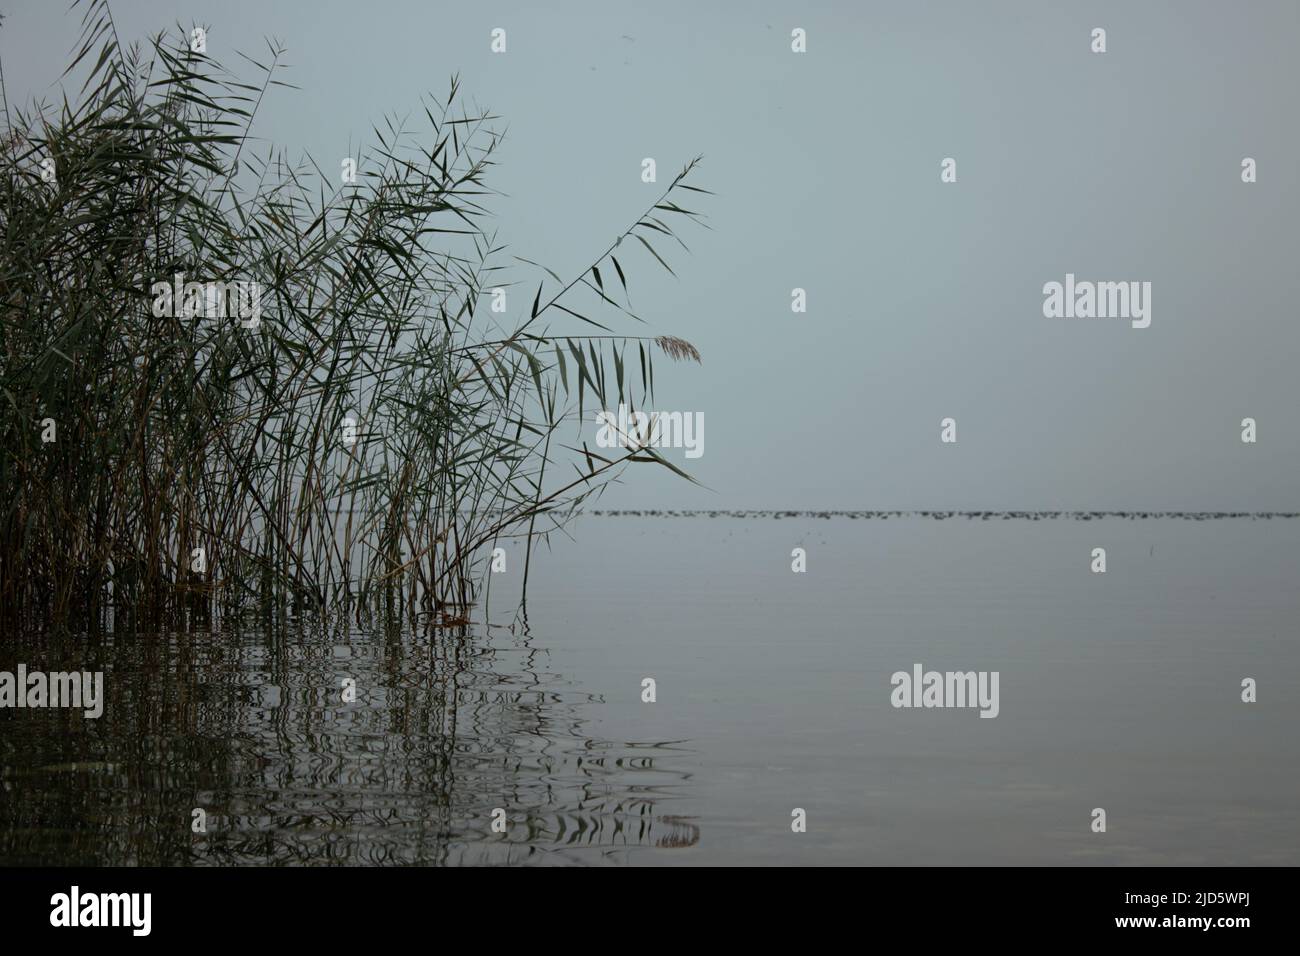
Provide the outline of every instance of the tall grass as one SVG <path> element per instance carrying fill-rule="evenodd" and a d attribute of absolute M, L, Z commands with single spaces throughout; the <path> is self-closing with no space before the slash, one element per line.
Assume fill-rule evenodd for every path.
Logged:
<path fill-rule="evenodd" d="M 280 45 L 245 63 L 257 82 L 244 82 L 174 33 L 122 48 L 108 4 L 94 0 L 83 7 L 82 34 L 65 77 L 85 78 L 74 101 L 18 109 L 5 92 L 0 194 L 0 623 L 96 626 L 108 617 L 163 627 L 197 617 L 335 612 L 462 620 L 482 586 L 486 554 L 505 537 L 543 537 L 632 461 L 671 465 L 653 448 L 630 448 L 608 458 L 589 450 L 564 424 L 613 403 L 644 404 L 652 396 L 655 353 L 699 359 L 687 342 L 641 334 L 627 299 L 628 269 L 639 262 L 659 268 L 676 224 L 699 217 L 684 205 L 694 161 L 582 273 L 566 278 L 505 251 L 492 230 L 487 179 L 500 138 L 493 115 L 467 107 L 455 77 L 445 98 L 425 97 L 416 125 L 388 118 L 358 158 L 355 183 L 308 161 L 293 163 L 250 136 L 263 99 L 283 84 Z M 261 322 L 159 311 L 152 286 L 179 275 L 196 282 L 257 282 L 261 290 Z M 495 287 L 509 287 L 510 324 L 487 307 Z"/>

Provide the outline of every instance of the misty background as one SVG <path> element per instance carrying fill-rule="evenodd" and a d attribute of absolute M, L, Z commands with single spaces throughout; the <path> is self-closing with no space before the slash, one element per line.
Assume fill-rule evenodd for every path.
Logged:
<path fill-rule="evenodd" d="M 598 507 L 643 508 L 1296 510 L 1300 443 L 1294 408 L 1300 282 L 1295 265 L 1299 6 L 1291 2 L 1228 3 L 696 3 L 122 2 L 112 6 L 123 45 L 170 27 L 206 26 L 209 55 L 251 83 L 260 79 L 234 52 L 265 60 L 267 35 L 287 46 L 281 79 L 301 89 L 270 89 L 252 129 L 261 154 L 269 141 L 334 173 L 390 114 L 422 124 L 421 94 L 445 97 L 451 73 L 459 73 L 465 96 L 498 115 L 507 134 L 490 181 L 501 242 L 568 278 L 587 266 L 695 154 L 706 157 L 693 182 L 718 193 L 699 200 L 712 230 L 682 229 L 693 254 L 668 253 L 677 280 L 642 255 L 626 265 L 633 304 L 655 333 L 685 337 L 703 352 L 703 366 L 656 364 L 656 410 L 704 413 L 704 457 L 667 452 L 709 487 L 701 490 L 655 467 L 634 468 Z M 80 9 L 30 2 L 4 4 L 0 51 L 11 106 L 60 102 L 59 76 L 80 33 Z M 1152 327 L 1140 331 L 1117 319 L 1049 320 L 1042 315 L 1042 285 L 1072 272 L 1080 279 L 1151 281 Z M 520 264 L 506 319 L 526 313 L 540 273 Z M 940 418 L 957 419 L 958 444 L 939 443 Z M 1240 420 L 1258 420 L 1258 444 L 1240 442 Z M 1108 53 L 1090 53 L 1092 28 L 1106 28 Z M 659 183 L 641 183 L 642 158 L 657 160 Z M 957 184 L 939 182 L 944 157 L 957 159 Z M 792 288 L 807 289 L 808 313 L 791 313 Z M 1258 183 L 1241 183 L 1241 159 L 1258 161 Z M 807 30 L 807 53 L 791 53 L 790 30 Z M 490 53 L 490 32 L 507 30 L 507 53 Z M 595 447 L 589 414 L 582 436 Z"/>

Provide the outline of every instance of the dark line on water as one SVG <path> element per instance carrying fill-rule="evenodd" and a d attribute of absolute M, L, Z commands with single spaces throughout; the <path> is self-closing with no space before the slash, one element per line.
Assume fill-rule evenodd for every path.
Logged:
<path fill-rule="evenodd" d="M 1107 519 L 1135 520 L 1166 519 L 1199 521 L 1233 519 L 1263 520 L 1300 518 L 1300 512 L 1262 511 L 1074 511 L 1052 510 L 1039 511 L 897 510 L 890 511 L 874 510 L 624 510 L 590 510 L 581 513 L 603 517 L 677 518 L 800 519 L 822 519 L 845 518 L 852 520 L 883 520 L 891 518 L 919 518 L 935 520 L 955 519 L 980 520 L 1062 520 L 1085 521 Z"/>

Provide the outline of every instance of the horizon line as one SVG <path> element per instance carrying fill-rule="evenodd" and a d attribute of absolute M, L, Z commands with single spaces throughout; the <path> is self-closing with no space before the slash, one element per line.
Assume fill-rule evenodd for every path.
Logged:
<path fill-rule="evenodd" d="M 1108 518 L 1143 519 L 1219 520 L 1248 518 L 1253 520 L 1290 519 L 1300 518 L 1300 511 L 1139 510 L 1075 510 L 1061 509 L 1021 510 L 971 509 L 593 509 L 576 513 L 613 517 L 729 517 L 820 518 L 847 517 L 853 519 L 887 519 L 891 517 L 920 517 L 941 520 L 952 518 L 978 519 L 1089 520 Z"/>

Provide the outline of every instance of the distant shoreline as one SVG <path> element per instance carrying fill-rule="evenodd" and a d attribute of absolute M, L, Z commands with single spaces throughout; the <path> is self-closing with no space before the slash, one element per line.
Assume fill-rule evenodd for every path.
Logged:
<path fill-rule="evenodd" d="M 618 510 L 595 510 L 579 512 L 584 515 L 608 517 L 679 518 L 757 518 L 772 519 L 799 518 L 869 520 L 883 520 L 891 518 L 924 518 L 934 520 L 962 518 L 969 520 L 1070 520 L 1085 521 L 1112 518 L 1127 520 L 1158 519 L 1192 520 L 1196 521 L 1234 519 L 1267 520 L 1300 518 L 1300 512 L 1266 511 L 1070 511 L 1062 510 L 1022 511 L 976 510 L 694 510 L 622 509 Z"/>

